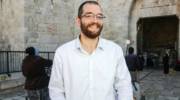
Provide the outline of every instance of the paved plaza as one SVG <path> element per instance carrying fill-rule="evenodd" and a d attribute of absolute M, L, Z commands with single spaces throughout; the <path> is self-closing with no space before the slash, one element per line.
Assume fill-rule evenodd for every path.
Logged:
<path fill-rule="evenodd" d="M 145 71 L 141 72 L 140 77 L 144 77 L 141 81 L 140 80 L 141 91 L 144 96 L 145 94 L 146 100 L 180 100 L 179 97 L 180 99 L 180 72 L 170 72 L 170 74 L 166 76 L 164 75 L 162 70 L 147 70 L 149 71 Z M 145 75 L 146 75 L 145 78 L 144 75 Z"/>
<path fill-rule="evenodd" d="M 142 95 L 145 95 L 145 100 L 180 100 L 180 72 L 174 72 L 169 74 L 171 75 L 165 76 L 162 71 L 163 70 L 158 70 L 146 69 L 139 73 L 140 79 L 140 83 L 141 91 Z M 25 100 L 25 91 L 24 91 L 22 86 L 15 88 L 9 90 L 1 91 L 0 92 L 0 100 Z"/>
<path fill-rule="evenodd" d="M 23 86 L 19 86 L 19 87 L 8 89 L 9 90 L 0 91 L 0 100 L 26 100 L 25 97 L 25 89 L 24 91 Z"/>

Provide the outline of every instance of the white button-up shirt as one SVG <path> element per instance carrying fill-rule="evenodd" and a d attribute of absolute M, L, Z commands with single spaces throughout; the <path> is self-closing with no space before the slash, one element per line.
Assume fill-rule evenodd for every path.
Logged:
<path fill-rule="evenodd" d="M 115 100 L 115 96 L 117 92 L 118 96 L 118 100 L 133 100 L 131 80 L 129 72 L 126 65 L 121 47 L 120 47 L 116 44 L 108 40 L 107 40 L 100 38 L 96 49 L 92 54 L 88 54 L 81 46 L 80 42 L 78 38 L 59 47 L 56 51 L 53 63 L 52 71 L 49 85 L 49 89 L 51 100 Z"/>

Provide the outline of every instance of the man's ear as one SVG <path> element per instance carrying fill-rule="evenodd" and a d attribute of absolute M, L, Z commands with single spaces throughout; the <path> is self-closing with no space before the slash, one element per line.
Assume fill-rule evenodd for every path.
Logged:
<path fill-rule="evenodd" d="M 78 16 L 76 19 L 76 24 L 79 28 L 80 26 L 80 18 Z"/>

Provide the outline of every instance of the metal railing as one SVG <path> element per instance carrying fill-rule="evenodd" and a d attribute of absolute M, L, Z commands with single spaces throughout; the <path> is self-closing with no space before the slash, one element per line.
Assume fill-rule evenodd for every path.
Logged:
<path fill-rule="evenodd" d="M 26 55 L 24 51 L 0 51 L 0 74 L 7 74 L 9 75 L 10 73 L 17 72 L 21 72 L 21 67 L 22 61 Z M 52 60 L 54 56 L 54 52 L 39 52 L 39 55 L 44 58 L 49 59 L 51 59 Z"/>

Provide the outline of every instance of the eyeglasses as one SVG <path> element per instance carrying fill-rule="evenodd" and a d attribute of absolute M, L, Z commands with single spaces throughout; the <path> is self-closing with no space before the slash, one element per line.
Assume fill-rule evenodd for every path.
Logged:
<path fill-rule="evenodd" d="M 92 20 L 96 18 L 98 20 L 104 20 L 102 19 L 107 18 L 102 14 L 98 14 L 96 15 L 92 13 L 88 13 L 90 14 L 85 14 L 80 17 L 82 17 Z"/>

